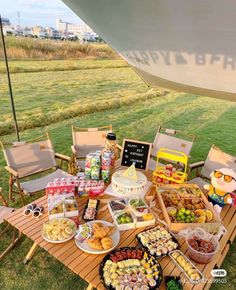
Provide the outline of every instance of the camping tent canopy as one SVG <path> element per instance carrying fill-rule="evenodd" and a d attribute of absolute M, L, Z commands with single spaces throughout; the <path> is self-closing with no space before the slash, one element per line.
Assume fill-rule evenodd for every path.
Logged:
<path fill-rule="evenodd" d="M 87 0 L 62 0 L 77 14 L 126 60 L 145 81 L 152 86 L 160 86 L 188 92 L 236 101 L 236 19 L 236 0 L 230 0 L 225 1 L 219 0 L 141 0 L 101 0 L 97 1 Z"/>

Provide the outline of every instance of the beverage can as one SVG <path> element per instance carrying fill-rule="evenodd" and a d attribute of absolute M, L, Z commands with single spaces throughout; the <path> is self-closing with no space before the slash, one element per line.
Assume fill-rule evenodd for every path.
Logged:
<path fill-rule="evenodd" d="M 94 180 L 99 180 L 100 176 L 100 167 L 96 166 L 98 167 L 95 166 L 93 168 L 92 166 L 91 175 L 91 179 Z"/>
<path fill-rule="evenodd" d="M 109 170 L 111 163 L 111 158 L 110 157 L 102 156 L 102 170 Z"/>
<path fill-rule="evenodd" d="M 101 162 L 100 157 L 99 155 L 94 155 L 91 160 L 91 166 L 94 167 L 100 167 Z"/>
<path fill-rule="evenodd" d="M 91 176 L 92 168 L 90 167 L 85 167 L 85 177 L 89 179 L 91 178 Z"/>
<path fill-rule="evenodd" d="M 90 153 L 86 155 L 85 166 L 86 167 L 91 168 L 92 164 L 92 159 L 94 155 L 93 153 Z"/>
<path fill-rule="evenodd" d="M 105 183 L 109 182 L 110 176 L 110 170 L 102 170 L 101 175 L 102 175 L 102 179 Z"/>

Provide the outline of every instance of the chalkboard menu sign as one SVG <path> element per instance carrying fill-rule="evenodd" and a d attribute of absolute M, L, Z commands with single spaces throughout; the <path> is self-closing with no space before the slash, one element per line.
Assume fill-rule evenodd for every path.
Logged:
<path fill-rule="evenodd" d="M 146 170 L 148 166 L 149 161 L 152 147 L 152 144 L 150 143 L 137 141 L 135 140 L 124 139 L 123 144 L 122 150 L 121 165 L 129 167 L 130 166 L 135 162 L 135 166 L 136 168 Z"/>

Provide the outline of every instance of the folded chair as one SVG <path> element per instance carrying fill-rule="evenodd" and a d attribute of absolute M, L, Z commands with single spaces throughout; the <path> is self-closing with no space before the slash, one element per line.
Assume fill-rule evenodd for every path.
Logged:
<path fill-rule="evenodd" d="M 166 148 L 168 149 L 180 151 L 184 153 L 190 157 L 190 153 L 194 142 L 195 140 L 195 136 L 191 134 L 187 134 L 181 131 L 177 130 L 169 129 L 159 126 L 153 143 L 153 147 L 149 164 L 149 169 L 154 170 L 156 169 L 156 160 L 157 152 L 158 152 L 160 148 Z"/>
<path fill-rule="evenodd" d="M 209 183 L 211 178 L 210 175 L 214 170 L 219 169 L 225 167 L 236 168 L 236 157 L 235 157 L 224 152 L 220 149 L 218 148 L 214 145 L 213 144 L 205 161 L 202 161 L 194 163 L 189 165 L 190 175 L 192 171 L 193 172 L 195 173 L 195 178 L 192 179 L 188 182 L 198 184 L 201 189 L 203 189 L 204 185 L 208 184 Z"/>
<path fill-rule="evenodd" d="M 0 252 L 0 261 L 5 257 L 8 252 L 12 249 L 19 240 L 21 237 L 21 233 L 17 231 L 17 229 L 15 228 L 13 228 L 12 239 L 11 237 L 11 242 L 7 247 L 1 254 Z M 15 209 L 8 207 L 8 203 L 6 201 L 3 197 L 1 193 L 1 189 L 0 187 L 0 224 L 2 224 L 4 220 L 4 217 L 10 213 Z M 11 225 L 7 224 L 4 229 L 0 232 L 0 238 L 2 238 L 3 234 L 11 227 L 9 226 Z M 2 204 L 4 205 L 1 206 L 1 203 Z M 18 234 L 16 233 L 18 232 Z"/>
<path fill-rule="evenodd" d="M 75 173 L 76 173 L 78 167 L 83 170 L 85 166 L 85 158 L 87 154 L 93 152 L 97 150 L 101 150 L 104 148 L 105 140 L 107 133 L 112 132 L 112 125 L 107 125 L 109 126 L 105 126 L 96 128 L 81 128 L 73 126 L 72 127 L 72 134 L 73 144 L 71 147 L 73 155 L 74 174 Z"/>
<path fill-rule="evenodd" d="M 42 190 L 46 188 L 47 183 L 57 178 L 69 177 L 71 175 L 61 169 L 64 160 L 69 164 L 70 162 L 70 157 L 58 153 L 54 153 L 53 147 L 50 138 L 46 132 L 46 141 L 45 136 L 41 136 L 29 142 L 16 142 L 10 145 L 11 146 L 1 143 L 3 151 L 6 161 L 7 165 L 5 168 L 9 174 L 9 199 L 13 201 L 13 193 L 20 193 L 21 199 L 24 204 L 24 194 L 30 195 L 37 192 Z M 23 178 L 28 178 L 38 173 L 47 172 L 51 168 L 53 172 L 38 178 L 28 181 L 22 181 Z M 60 165 L 57 164 L 56 158 L 60 160 Z M 14 185 L 18 191 L 13 190 Z"/>

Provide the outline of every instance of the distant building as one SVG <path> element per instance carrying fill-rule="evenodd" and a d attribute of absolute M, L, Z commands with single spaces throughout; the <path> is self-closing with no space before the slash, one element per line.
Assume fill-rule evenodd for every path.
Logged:
<path fill-rule="evenodd" d="M 39 38 L 46 38 L 47 36 L 45 28 L 41 26 L 36 26 L 32 28 L 33 36 L 35 36 Z"/>
<path fill-rule="evenodd" d="M 97 36 L 97 35 L 88 25 L 84 24 L 74 24 L 62 21 L 61 19 L 57 19 L 56 22 L 57 31 L 58 29 L 62 35 L 72 35 L 76 36 L 80 39 L 82 40 L 83 39 L 88 38 L 88 35 L 95 39 Z"/>
<path fill-rule="evenodd" d="M 52 38 L 58 38 L 60 37 L 60 33 L 59 30 L 56 29 L 52 27 L 46 26 L 45 29 L 47 37 Z"/>
<path fill-rule="evenodd" d="M 10 20 L 6 18 L 1 18 L 2 22 L 2 25 L 5 26 L 11 26 Z"/>
<path fill-rule="evenodd" d="M 67 27 L 68 23 L 67 22 L 63 22 L 61 19 L 57 19 L 56 22 L 56 26 L 57 30 L 58 30 L 62 33 L 67 31 Z"/>
<path fill-rule="evenodd" d="M 16 33 L 14 27 L 5 25 L 4 27 L 3 25 L 3 35 L 6 36 L 16 35 Z"/>
<path fill-rule="evenodd" d="M 31 27 L 26 26 L 22 28 L 22 36 L 28 37 L 32 37 L 33 35 L 33 28 Z"/>

